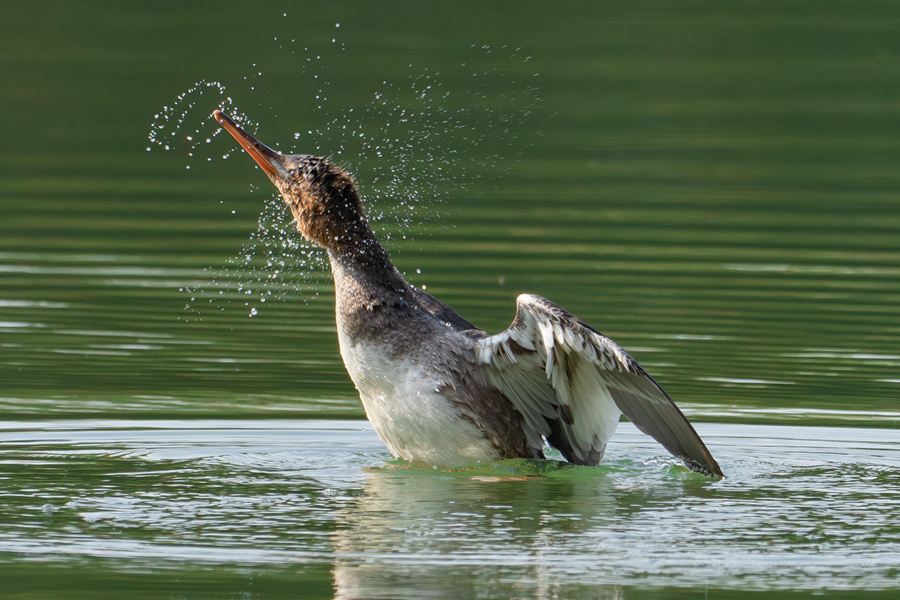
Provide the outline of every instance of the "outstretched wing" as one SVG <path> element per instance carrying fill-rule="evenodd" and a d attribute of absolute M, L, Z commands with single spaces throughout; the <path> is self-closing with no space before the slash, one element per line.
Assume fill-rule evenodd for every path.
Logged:
<path fill-rule="evenodd" d="M 517 300 L 517 313 L 511 326 L 502 333 L 477 339 L 475 343 L 479 362 L 487 378 L 509 398 L 524 417 L 526 433 L 531 444 L 540 444 L 542 437 L 559 450 L 567 460 L 576 464 L 597 465 L 622 413 L 641 431 L 650 435 L 694 470 L 723 477 L 721 469 L 693 428 L 671 399 L 631 356 L 611 340 L 552 302 L 534 295 L 520 295 Z"/>

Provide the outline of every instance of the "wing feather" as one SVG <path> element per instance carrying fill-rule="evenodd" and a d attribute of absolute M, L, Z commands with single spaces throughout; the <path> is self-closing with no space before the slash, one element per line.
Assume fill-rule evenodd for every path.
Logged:
<path fill-rule="evenodd" d="M 550 301 L 534 295 L 522 295 L 517 300 L 517 312 L 513 324 L 505 331 L 497 335 L 480 337 L 475 341 L 478 359 L 487 378 L 505 394 L 522 414 L 528 440 L 533 447 L 544 439 L 561 451 L 567 460 L 580 464 L 598 464 L 623 412 L 638 429 L 654 438 L 693 469 L 722 477 L 721 469 L 693 428 L 671 399 L 631 356 L 611 340 Z"/>

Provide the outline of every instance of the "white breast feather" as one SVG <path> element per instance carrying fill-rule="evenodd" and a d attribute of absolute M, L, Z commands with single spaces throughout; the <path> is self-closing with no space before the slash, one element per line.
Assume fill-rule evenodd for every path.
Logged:
<path fill-rule="evenodd" d="M 344 335 L 339 335 L 341 351 L 346 367 L 359 392 L 368 418 L 379 437 L 396 457 L 437 466 L 459 466 L 500 459 L 498 451 L 472 422 L 463 418 L 447 399 L 437 391 L 445 382 L 435 368 L 416 364 L 414 352 L 399 360 L 392 357 L 382 347 L 360 342 L 350 345 Z"/>

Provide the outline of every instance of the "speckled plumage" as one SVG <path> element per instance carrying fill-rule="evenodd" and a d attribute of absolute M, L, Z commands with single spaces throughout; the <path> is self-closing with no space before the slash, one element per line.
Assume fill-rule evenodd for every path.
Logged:
<path fill-rule="evenodd" d="M 491 337 L 438 300 L 404 281 L 370 228 L 355 183 L 348 173 L 320 158 L 303 155 L 286 156 L 273 151 L 239 128 L 228 116 L 218 111 L 214 115 L 264 170 L 291 208 L 301 234 L 328 250 L 335 284 L 337 325 L 342 357 L 376 432 L 395 456 L 436 466 L 457 466 L 506 458 L 542 458 L 544 442 L 558 448 L 566 459 L 577 464 L 597 465 L 623 411 L 641 430 L 651 435 L 693 469 L 720 477 L 722 472 L 700 438 L 669 397 L 630 356 L 615 343 L 553 303 L 534 295 L 519 296 L 516 317 L 509 329 Z"/>

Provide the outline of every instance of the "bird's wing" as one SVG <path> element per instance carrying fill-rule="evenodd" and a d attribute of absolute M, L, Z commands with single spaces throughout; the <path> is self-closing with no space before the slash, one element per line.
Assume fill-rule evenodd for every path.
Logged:
<path fill-rule="evenodd" d="M 598 463 L 622 413 L 641 431 L 650 435 L 694 470 L 717 476 L 723 475 L 717 463 L 693 428 L 671 399 L 634 359 L 615 343 L 554 303 L 535 295 L 520 295 L 517 300 L 517 313 L 511 326 L 500 334 L 476 338 L 477 359 L 489 381 L 507 395 L 524 417 L 526 432 L 532 445 L 544 438 L 572 463 L 593 465 Z"/>

